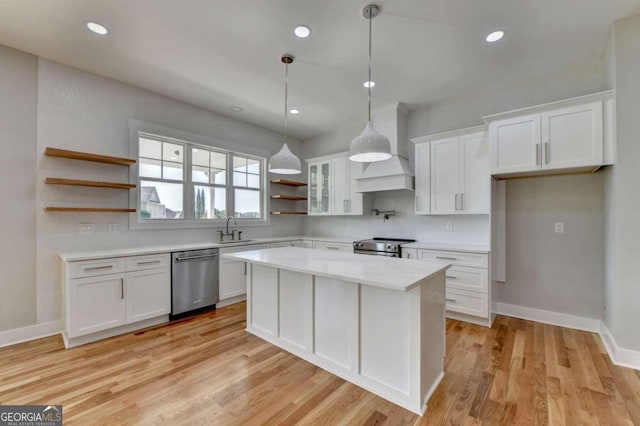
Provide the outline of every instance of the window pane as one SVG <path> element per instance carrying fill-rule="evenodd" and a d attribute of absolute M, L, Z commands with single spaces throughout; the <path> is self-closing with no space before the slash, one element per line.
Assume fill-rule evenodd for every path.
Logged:
<path fill-rule="evenodd" d="M 139 173 L 140 176 L 146 177 L 161 178 L 161 161 L 157 160 L 153 160 L 144 158 L 140 158 Z"/>
<path fill-rule="evenodd" d="M 194 186 L 194 210 L 196 219 L 222 219 L 226 218 L 226 189 L 206 186 Z"/>
<path fill-rule="evenodd" d="M 211 153 L 211 159 L 210 166 L 213 168 L 217 169 L 226 170 L 227 166 L 226 162 L 227 160 L 227 155 L 222 153 L 212 152 Z"/>
<path fill-rule="evenodd" d="M 181 145 L 164 142 L 163 145 L 163 161 L 169 161 L 179 163 L 184 163 L 184 159 L 183 146 Z"/>
<path fill-rule="evenodd" d="M 183 184 L 161 182 L 141 181 L 140 190 L 140 217 L 147 219 L 181 219 L 184 217 L 182 208 L 183 202 Z"/>
<path fill-rule="evenodd" d="M 261 214 L 260 191 L 240 189 L 235 189 L 235 215 L 239 218 L 260 218 Z"/>
<path fill-rule="evenodd" d="M 192 169 L 192 181 L 195 182 L 205 183 L 209 183 L 209 167 L 193 166 Z"/>
<path fill-rule="evenodd" d="M 207 167 L 209 164 L 209 151 L 201 149 L 196 148 L 192 148 L 192 163 L 195 165 L 203 166 Z"/>
<path fill-rule="evenodd" d="M 183 168 L 181 163 L 177 163 L 163 162 L 163 179 L 183 180 Z"/>
<path fill-rule="evenodd" d="M 226 170 L 212 169 L 211 170 L 211 183 L 217 184 L 220 185 L 226 185 Z"/>
<path fill-rule="evenodd" d="M 233 175 L 233 185 L 239 187 L 246 187 L 247 185 L 246 174 L 242 173 L 234 172 Z"/>
<path fill-rule="evenodd" d="M 233 168 L 234 172 L 245 172 L 246 174 L 247 169 L 246 167 L 247 159 L 243 157 L 239 157 L 235 156 L 233 158 Z"/>
<path fill-rule="evenodd" d="M 144 157 L 156 159 L 161 159 L 161 142 L 156 140 L 148 139 L 140 137 L 139 140 L 139 156 Z"/>
<path fill-rule="evenodd" d="M 248 173 L 259 174 L 260 174 L 260 163 L 258 160 L 248 159 L 247 161 L 248 165 L 247 169 Z"/>
<path fill-rule="evenodd" d="M 260 188 L 260 176 L 258 175 L 254 175 L 251 174 L 247 175 L 248 180 L 248 184 L 247 186 L 251 188 Z"/>

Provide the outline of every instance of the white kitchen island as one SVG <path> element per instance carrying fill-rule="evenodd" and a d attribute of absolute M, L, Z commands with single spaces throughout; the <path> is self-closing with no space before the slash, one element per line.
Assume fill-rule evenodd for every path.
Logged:
<path fill-rule="evenodd" d="M 445 348 L 445 272 L 450 264 L 438 262 L 415 262 L 410 260 L 348 253 L 311 250 L 302 248 L 286 247 L 226 254 L 222 257 L 247 262 L 247 331 L 320 367 L 415 413 L 423 415 L 428 400 L 442 378 Z"/>

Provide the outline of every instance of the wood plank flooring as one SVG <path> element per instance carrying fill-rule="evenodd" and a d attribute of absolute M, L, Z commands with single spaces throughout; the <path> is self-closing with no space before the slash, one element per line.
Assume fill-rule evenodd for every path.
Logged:
<path fill-rule="evenodd" d="M 108 424 L 113 425 L 151 424 L 186 425 L 318 424 L 379 425 L 475 425 L 486 424 L 561 425 L 565 424 L 640 425 L 640 372 L 612 365 L 597 335 L 500 316 L 491 329 L 452 320 L 447 320 L 447 352 L 444 379 L 431 399 L 426 415 L 421 418 L 273 346 L 245 332 L 245 305 L 241 303 L 185 320 L 67 350 L 58 336 L 0 349 L 0 404 L 63 404 L 66 425 Z"/>

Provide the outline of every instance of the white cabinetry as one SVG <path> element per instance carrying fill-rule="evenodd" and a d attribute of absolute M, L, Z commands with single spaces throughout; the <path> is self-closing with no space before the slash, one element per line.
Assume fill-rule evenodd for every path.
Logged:
<path fill-rule="evenodd" d="M 169 253 L 153 255 L 100 259 L 72 262 L 65 262 L 64 269 L 66 325 L 64 337 L 67 347 L 80 344 L 165 321 L 171 307 Z M 112 331 L 118 327 L 130 325 L 126 330 Z M 93 334 L 100 332 L 104 334 Z"/>
<path fill-rule="evenodd" d="M 446 308 L 448 317 L 491 327 L 490 286 L 489 254 L 485 253 L 437 250 L 410 248 L 402 248 L 402 258 L 430 261 L 448 262 L 452 264 L 451 268 L 446 271 Z"/>
<path fill-rule="evenodd" d="M 416 145 L 416 213 L 437 215 L 472 214 L 488 214 L 490 209 L 490 183 L 489 156 L 487 136 L 484 126 L 439 134 L 413 140 Z"/>
<path fill-rule="evenodd" d="M 220 300 L 219 307 L 229 304 L 223 302 L 226 300 L 233 299 L 233 303 L 243 300 L 246 293 L 246 281 L 247 267 L 245 262 L 223 258 L 223 254 L 270 248 L 270 244 L 261 244 L 259 245 L 250 245 L 235 247 L 221 248 L 220 251 L 221 258 L 219 268 L 219 288 Z M 239 298 L 236 300 L 233 298 Z"/>
<path fill-rule="evenodd" d="M 308 215 L 362 215 L 364 210 L 363 202 L 364 198 L 363 194 L 355 192 L 355 180 L 361 176 L 363 164 L 349 161 L 347 152 L 327 156 L 307 159 L 309 166 Z"/>
<path fill-rule="evenodd" d="M 489 124 L 489 137 L 491 152 L 491 174 L 507 177 L 521 175 L 533 172 L 541 173 L 568 170 L 592 169 L 607 164 L 612 164 L 614 156 L 611 152 L 614 145 L 612 92 L 605 92 L 540 106 L 485 117 L 485 121 Z"/>
<path fill-rule="evenodd" d="M 307 248 L 311 248 L 314 246 L 313 245 L 312 241 L 306 240 L 294 240 L 290 242 L 290 245 L 293 247 Z"/>

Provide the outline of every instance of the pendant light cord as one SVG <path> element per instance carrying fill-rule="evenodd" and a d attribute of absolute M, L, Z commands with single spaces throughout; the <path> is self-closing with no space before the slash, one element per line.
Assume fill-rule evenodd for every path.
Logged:
<path fill-rule="evenodd" d="M 369 53 L 368 70 L 368 122 L 371 122 L 371 89 L 372 83 L 371 76 L 372 40 L 372 21 L 373 17 L 371 8 L 369 8 L 368 16 L 369 24 L 369 48 L 368 55 Z"/>
<path fill-rule="evenodd" d="M 289 61 L 285 62 L 285 95 L 284 114 L 285 120 L 284 137 L 284 141 L 285 145 L 287 141 L 288 119 L 288 64 L 289 66 L 288 62 Z"/>

